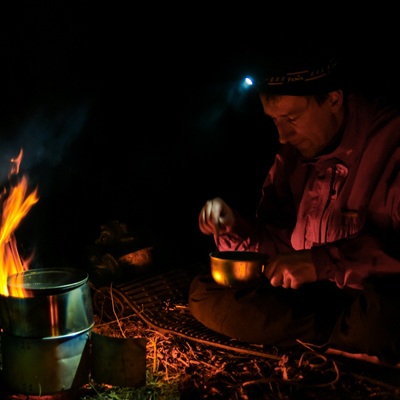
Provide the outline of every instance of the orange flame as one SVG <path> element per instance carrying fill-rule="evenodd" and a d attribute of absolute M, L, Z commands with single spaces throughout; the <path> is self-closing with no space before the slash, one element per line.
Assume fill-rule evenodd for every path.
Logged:
<path fill-rule="evenodd" d="M 25 297 L 24 287 L 8 288 L 7 281 L 8 276 L 22 272 L 28 269 L 32 256 L 28 259 L 22 259 L 18 251 L 15 235 L 15 231 L 32 206 L 38 202 L 37 189 L 27 195 L 28 185 L 28 181 L 26 176 L 22 176 L 16 183 L 11 183 L 9 190 L 0 195 L 0 200 L 2 208 L 0 226 L 0 260 L 1 264 L 0 273 L 0 293 L 6 296 Z M 10 160 L 13 164 L 11 169 L 10 176 L 18 174 L 19 170 L 19 166 L 22 158 L 22 149 L 19 155 L 16 159 Z"/>

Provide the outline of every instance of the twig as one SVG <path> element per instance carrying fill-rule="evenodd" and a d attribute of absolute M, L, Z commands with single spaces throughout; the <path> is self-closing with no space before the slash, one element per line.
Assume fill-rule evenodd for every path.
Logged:
<path fill-rule="evenodd" d="M 126 336 L 122 329 L 121 324 L 116 311 L 115 310 L 114 300 L 113 293 L 112 294 L 113 288 L 112 283 L 111 281 L 110 288 L 110 294 L 112 306 L 113 314 L 115 315 L 118 325 L 120 329 L 121 334 L 125 339 L 126 337 Z"/>

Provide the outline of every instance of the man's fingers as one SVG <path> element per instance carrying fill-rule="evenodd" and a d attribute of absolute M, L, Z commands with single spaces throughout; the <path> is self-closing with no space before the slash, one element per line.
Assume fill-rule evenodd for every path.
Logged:
<path fill-rule="evenodd" d="M 274 276 L 270 279 L 270 284 L 275 287 L 281 286 L 281 279 L 278 278 L 280 277 Z"/>
<path fill-rule="evenodd" d="M 291 288 L 292 282 L 291 277 L 288 275 L 287 275 L 283 277 L 282 287 L 286 289 L 287 289 Z"/>
<path fill-rule="evenodd" d="M 218 224 L 217 224 L 213 221 L 212 212 L 212 202 L 207 202 L 202 209 L 199 215 L 199 224 L 200 230 L 204 233 L 209 235 L 214 234 L 218 232 L 217 230 Z"/>
<path fill-rule="evenodd" d="M 265 271 L 264 269 L 264 274 L 269 280 L 273 279 L 273 278 L 276 268 L 277 264 L 275 263 L 277 262 L 271 261 L 266 265 Z"/>

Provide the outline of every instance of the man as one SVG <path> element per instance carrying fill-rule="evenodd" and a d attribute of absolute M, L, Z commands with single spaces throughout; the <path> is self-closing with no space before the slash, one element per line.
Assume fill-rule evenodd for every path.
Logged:
<path fill-rule="evenodd" d="M 189 298 L 190 310 L 197 319 L 209 328 L 239 340 L 270 345 L 293 346 L 303 341 L 317 345 L 331 353 L 337 353 L 395 366 L 400 360 L 400 111 L 381 99 L 369 99 L 348 88 L 337 59 L 328 55 L 265 62 L 256 86 L 265 115 L 275 123 L 281 146 L 262 187 L 262 195 L 254 219 L 245 219 L 221 198 L 215 198 L 206 202 L 199 215 L 199 227 L 204 234 L 213 235 L 219 250 L 257 251 L 266 254 L 268 259 L 264 272 L 267 279 L 256 288 L 236 290 L 219 286 L 208 276 L 197 276 L 192 283 Z"/>

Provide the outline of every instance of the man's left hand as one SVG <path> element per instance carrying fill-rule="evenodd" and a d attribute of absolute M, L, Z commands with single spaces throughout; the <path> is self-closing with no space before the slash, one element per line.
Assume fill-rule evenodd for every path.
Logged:
<path fill-rule="evenodd" d="M 280 286 L 287 288 L 297 289 L 305 283 L 313 282 L 317 280 L 317 276 L 315 267 L 312 261 L 310 250 L 302 250 L 300 251 L 295 251 L 291 253 L 278 255 L 267 264 L 265 269 L 264 274 L 269 280 L 272 286 Z"/>

